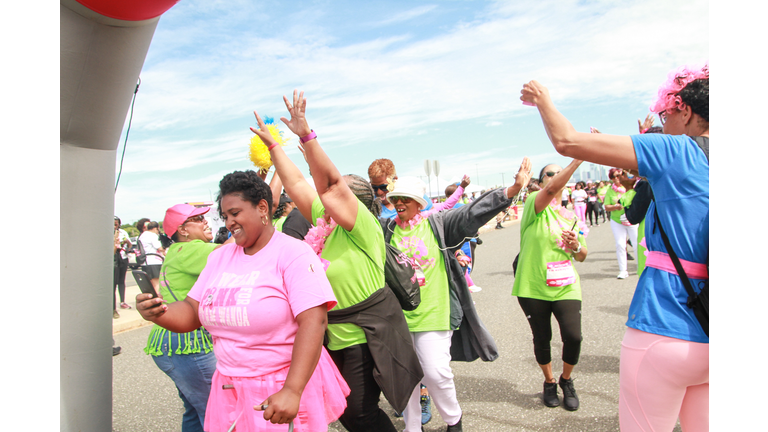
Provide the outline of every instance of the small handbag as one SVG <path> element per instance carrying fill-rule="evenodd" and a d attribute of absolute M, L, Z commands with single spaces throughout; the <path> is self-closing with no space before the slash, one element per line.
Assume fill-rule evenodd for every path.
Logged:
<path fill-rule="evenodd" d="M 419 272 L 423 275 L 419 265 L 412 260 L 402 251 L 388 243 L 385 243 L 386 249 L 386 254 L 385 265 L 383 270 L 385 275 L 385 283 L 393 292 L 397 298 L 403 310 L 410 311 L 414 310 L 420 305 L 420 285 L 418 279 Z M 364 249 L 360 248 L 364 253 L 377 267 L 381 268 L 367 253 Z"/>

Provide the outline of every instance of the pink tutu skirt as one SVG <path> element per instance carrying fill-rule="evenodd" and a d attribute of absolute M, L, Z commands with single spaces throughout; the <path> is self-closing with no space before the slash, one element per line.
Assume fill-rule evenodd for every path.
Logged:
<path fill-rule="evenodd" d="M 289 369 L 287 367 L 273 373 L 257 377 L 229 377 L 216 371 L 213 376 L 211 390 L 206 411 L 204 429 L 208 432 L 227 432 L 236 419 L 235 432 L 288 431 L 288 424 L 273 424 L 263 418 L 263 411 L 257 411 L 252 408 L 260 404 L 270 396 L 283 388 Z M 346 408 L 346 398 L 351 391 L 323 346 L 319 361 L 301 396 L 299 411 L 293 422 L 296 432 L 306 432 L 327 431 L 328 425 L 338 419 Z M 223 385 L 234 385 L 233 389 L 223 389 Z"/>

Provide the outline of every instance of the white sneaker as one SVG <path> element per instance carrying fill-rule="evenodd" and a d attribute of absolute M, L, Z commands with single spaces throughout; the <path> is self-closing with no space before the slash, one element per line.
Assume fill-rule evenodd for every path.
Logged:
<path fill-rule="evenodd" d="M 472 285 L 474 286 L 470 286 L 469 289 L 470 293 L 474 293 L 478 292 L 482 290 L 482 288 L 476 285 Z"/>
<path fill-rule="evenodd" d="M 623 271 L 622 273 L 621 271 L 617 277 L 617 279 L 624 279 L 628 277 L 629 275 L 627 271 Z"/>

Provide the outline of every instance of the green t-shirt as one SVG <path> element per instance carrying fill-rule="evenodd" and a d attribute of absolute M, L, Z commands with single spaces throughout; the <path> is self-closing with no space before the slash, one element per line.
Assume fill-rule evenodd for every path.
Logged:
<path fill-rule="evenodd" d="M 614 205 L 617 203 L 621 203 L 623 207 L 629 206 L 631 203 L 636 193 L 633 188 L 620 196 L 613 188 L 614 187 L 609 187 L 605 197 L 605 205 Z M 618 210 L 614 210 L 610 212 L 610 216 L 611 220 L 617 223 L 621 223 L 620 218 L 625 212 L 624 208 Z"/>
<path fill-rule="evenodd" d="M 169 304 L 175 301 L 168 288 L 170 288 L 178 301 L 184 300 L 207 263 L 208 256 L 218 245 L 214 243 L 207 243 L 200 240 L 193 240 L 189 242 L 179 242 L 172 244 L 168 249 L 160 273 L 160 293 Z"/>
<path fill-rule="evenodd" d="M 449 284 L 442 252 L 439 247 L 438 240 L 432 231 L 429 221 L 425 218 L 414 227 L 407 229 L 396 226 L 390 242 L 394 246 L 401 250 L 420 265 L 425 277 L 425 285 L 420 288 L 420 304 L 414 311 L 404 311 L 406 321 L 411 332 L 438 331 L 450 330 L 450 309 Z"/>
<path fill-rule="evenodd" d="M 321 257 L 330 262 L 326 274 L 337 300 L 336 309 L 343 309 L 364 301 L 372 294 L 385 285 L 384 269 L 385 257 L 384 239 L 380 223 L 376 217 L 358 200 L 358 211 L 353 229 L 349 232 L 338 226 L 334 229 L 326 240 Z M 339 350 L 367 342 L 363 329 L 354 324 L 328 324 L 328 350 Z M 325 209 L 318 196 L 312 203 L 312 216 L 313 222 L 324 216 Z"/>
<path fill-rule="evenodd" d="M 208 256 L 218 245 L 214 243 L 208 243 L 201 240 L 193 240 L 189 242 L 178 242 L 171 245 L 168 249 L 161 269 L 159 281 L 161 294 L 168 303 L 184 300 L 207 263 Z M 212 342 L 210 336 L 198 329 L 188 333 L 178 334 L 165 329 L 155 324 L 148 337 L 147 345 L 144 350 L 147 354 L 155 356 L 161 355 L 161 344 L 170 337 L 178 338 L 178 348 L 174 354 L 184 354 L 204 352 L 209 353 L 212 348 Z"/>
<path fill-rule="evenodd" d="M 603 186 L 602 188 L 598 188 L 597 191 L 598 199 L 602 202 L 606 201 L 605 200 L 605 196 L 607 192 L 607 190 L 611 187 L 609 186 Z"/>
<path fill-rule="evenodd" d="M 530 205 L 526 206 L 520 223 L 521 241 L 517 268 L 512 295 L 520 297 L 550 301 L 569 300 L 581 300 L 580 278 L 574 266 L 575 282 L 569 285 L 561 286 L 547 286 L 547 264 L 569 260 L 572 266 L 574 261 L 569 248 L 565 250 L 558 245 L 561 240 L 562 231 L 572 228 L 575 217 L 567 219 L 549 205 L 537 215 L 535 212 L 535 199 L 538 192 L 534 192 L 528 198 Z M 578 239 L 583 248 L 587 246 L 583 235 L 579 235 Z"/>
<path fill-rule="evenodd" d="M 273 222 L 275 229 L 281 232 L 284 224 L 287 218 L 287 216 L 282 216 Z"/>

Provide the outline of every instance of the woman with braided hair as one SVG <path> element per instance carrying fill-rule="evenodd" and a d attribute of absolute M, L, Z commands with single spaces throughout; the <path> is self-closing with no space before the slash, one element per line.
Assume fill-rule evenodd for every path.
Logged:
<path fill-rule="evenodd" d="M 683 430 L 705 431 L 709 429 L 709 352 L 708 321 L 700 321 L 688 303 L 688 290 L 670 256 L 672 252 L 679 257 L 680 267 L 690 281 L 694 292 L 698 295 L 708 285 L 709 217 L 709 66 L 684 66 L 670 72 L 650 109 L 660 117 L 664 133 L 623 136 L 577 132 L 572 125 L 555 107 L 547 89 L 535 80 L 523 85 L 521 101 L 537 107 L 549 138 L 559 154 L 589 162 L 632 170 L 647 179 L 655 195 L 646 216 L 646 267 L 640 278 L 628 311 L 627 329 L 621 346 L 619 415 L 621 431 L 673 430 L 678 417 Z M 662 228 L 668 235 L 669 251 L 661 234 Z"/>
<path fill-rule="evenodd" d="M 259 116 L 255 113 L 259 128 L 250 128 L 269 149 L 271 158 L 286 190 L 304 217 L 315 224 L 304 239 L 321 259 L 338 304 L 328 315 L 327 346 L 331 356 L 350 388 L 346 409 L 339 420 L 346 429 L 352 431 L 396 431 L 393 423 L 379 406 L 381 391 L 397 412 L 404 409 L 413 389 L 417 387 L 423 375 L 411 342 L 403 312 L 393 292 L 385 286 L 384 270 L 386 249 L 378 217 L 381 211 L 381 204 L 368 181 L 357 175 L 342 176 L 319 145 L 316 134 L 309 127 L 305 117 L 306 99 L 294 90 L 293 103 L 284 98 L 291 119 L 281 119 L 299 138 L 316 188 L 309 185 L 299 170 L 273 138 Z"/>

